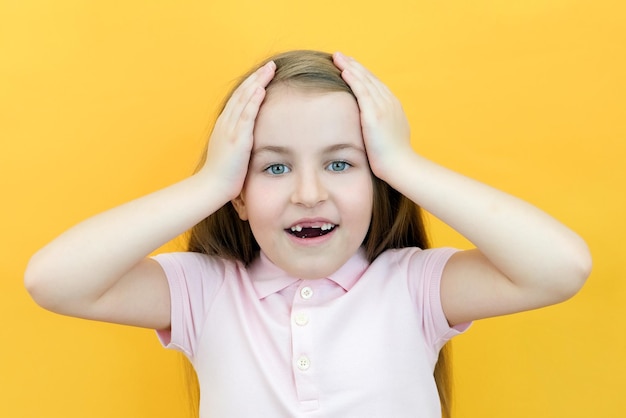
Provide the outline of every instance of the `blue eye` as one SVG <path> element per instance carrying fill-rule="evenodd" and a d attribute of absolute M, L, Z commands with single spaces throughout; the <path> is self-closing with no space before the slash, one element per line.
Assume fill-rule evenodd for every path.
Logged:
<path fill-rule="evenodd" d="M 281 175 L 286 173 L 290 171 L 289 169 L 286 165 L 282 164 L 273 164 L 269 166 L 264 170 L 264 171 L 272 175 Z"/>
<path fill-rule="evenodd" d="M 339 172 L 347 170 L 350 166 L 350 164 L 345 161 L 334 161 L 327 166 L 327 167 L 330 171 Z"/>

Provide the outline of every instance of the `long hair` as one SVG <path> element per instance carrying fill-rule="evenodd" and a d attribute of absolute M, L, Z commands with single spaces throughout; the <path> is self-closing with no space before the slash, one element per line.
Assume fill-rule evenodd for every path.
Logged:
<path fill-rule="evenodd" d="M 429 244 L 424 225 L 421 208 L 383 181 L 372 175 L 373 186 L 373 205 L 370 226 L 362 245 L 370 262 L 386 250 L 408 247 L 428 248 Z M 260 249 L 247 222 L 241 220 L 230 201 L 191 229 L 189 234 L 188 251 L 202 253 L 240 261 L 248 265 L 258 256 Z M 220 113 L 236 88 L 249 75 L 272 59 L 276 65 L 275 76 L 266 88 L 268 90 L 277 85 L 286 84 L 296 88 L 324 92 L 346 92 L 356 98 L 353 92 L 341 77 L 341 71 L 334 65 L 331 55 L 323 52 L 298 50 L 282 53 L 269 58 L 252 69 L 242 77 L 223 102 Z M 448 344 L 440 351 L 434 374 L 440 398 L 443 418 L 451 418 L 451 384 L 449 362 L 449 348 Z M 187 370 L 192 380 L 190 390 L 192 394 L 198 394 L 197 381 L 191 370 Z M 197 169 L 203 166 L 206 157 L 206 148 Z M 198 398 L 194 395 L 194 409 L 198 409 Z M 187 367 L 192 369 L 188 362 Z"/>

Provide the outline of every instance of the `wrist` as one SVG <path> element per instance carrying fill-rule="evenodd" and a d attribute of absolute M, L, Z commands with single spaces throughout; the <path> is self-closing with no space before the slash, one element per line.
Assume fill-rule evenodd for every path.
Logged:
<path fill-rule="evenodd" d="M 370 160 L 370 167 L 374 175 L 397 189 L 397 183 L 402 181 L 408 172 L 413 170 L 418 161 L 419 157 L 410 146 L 406 149 L 399 150 L 394 153 L 389 153 L 383 158 L 378 158 Z"/>
<path fill-rule="evenodd" d="M 241 193 L 241 186 L 235 187 L 229 182 L 225 176 L 221 176 L 215 173 L 206 167 L 204 167 L 189 178 L 189 181 L 194 184 L 194 191 L 205 200 L 208 200 L 209 206 L 217 206 L 218 208 L 235 198 Z"/>

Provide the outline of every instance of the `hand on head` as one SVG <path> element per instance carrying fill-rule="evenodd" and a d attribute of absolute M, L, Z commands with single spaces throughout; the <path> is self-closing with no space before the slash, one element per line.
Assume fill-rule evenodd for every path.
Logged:
<path fill-rule="evenodd" d="M 371 168 L 374 174 L 381 179 L 386 180 L 389 172 L 393 170 L 399 158 L 412 151 L 410 143 L 410 128 L 405 114 L 400 102 L 386 86 L 366 68 L 355 60 L 336 51 L 333 55 L 334 64 L 342 71 L 342 77 L 352 90 L 357 98 L 360 111 L 363 136 Z"/>
<path fill-rule="evenodd" d="M 274 62 L 270 61 L 251 74 L 233 93 L 227 102 L 215 125 L 210 138 L 206 161 L 202 171 L 209 172 L 209 176 L 215 176 L 223 180 L 224 191 L 231 199 L 237 196 L 240 192 L 246 176 L 250 155 L 253 145 L 253 131 L 256 118 L 266 93 L 265 88 L 273 78 L 276 66 Z"/>

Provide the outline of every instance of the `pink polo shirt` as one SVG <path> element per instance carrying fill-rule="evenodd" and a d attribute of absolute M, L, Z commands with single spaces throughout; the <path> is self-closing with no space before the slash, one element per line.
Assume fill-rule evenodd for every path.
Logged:
<path fill-rule="evenodd" d="M 170 253 L 155 257 L 166 273 L 170 286 L 172 306 L 171 331 L 159 331 L 159 338 L 166 347 L 182 351 L 189 357 L 197 372 L 201 390 L 200 417 L 356 417 L 404 417 L 441 418 L 440 405 L 432 372 L 440 349 L 447 340 L 465 330 L 469 324 L 450 329 L 442 309 L 439 291 L 441 274 L 446 262 L 455 251 L 449 248 L 428 250 L 408 248 L 386 251 L 370 265 L 360 251 L 328 279 L 302 280 L 289 276 L 262 255 L 247 270 L 242 264 L 195 253 Z"/>

